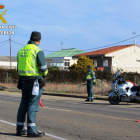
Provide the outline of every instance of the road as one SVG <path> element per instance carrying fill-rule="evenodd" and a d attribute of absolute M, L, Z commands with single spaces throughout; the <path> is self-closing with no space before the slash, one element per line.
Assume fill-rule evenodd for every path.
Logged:
<path fill-rule="evenodd" d="M 36 121 L 37 127 L 39 131 L 44 131 L 46 134 L 46 136 L 38 139 L 57 140 L 55 139 L 66 140 L 66 139 L 73 140 L 131 140 L 139 140 L 140 136 L 139 127 L 140 129 L 140 124 L 136 121 L 140 119 L 140 104 L 130 103 L 129 104 L 125 103 L 121 103 L 118 105 L 110 105 L 108 101 L 98 100 L 93 101 L 95 102 L 85 102 L 83 99 L 66 97 L 61 97 L 42 95 L 42 101 L 45 106 L 44 108 L 40 107 L 36 117 Z M 15 129 L 17 111 L 20 103 L 21 95 L 20 93 L 7 93 L 4 91 L 0 91 L 0 139 L 4 139 L 13 140 L 19 139 L 19 137 L 15 136 L 16 128 Z M 20 139 L 27 139 L 25 136 L 24 137 L 20 137 Z"/>

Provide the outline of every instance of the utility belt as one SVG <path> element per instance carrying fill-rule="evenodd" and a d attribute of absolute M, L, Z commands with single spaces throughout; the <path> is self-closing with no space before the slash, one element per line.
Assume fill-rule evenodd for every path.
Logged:
<path fill-rule="evenodd" d="M 88 80 L 89 82 L 89 80 L 93 81 L 93 77 L 92 79 L 85 79 Z"/>
<path fill-rule="evenodd" d="M 30 86 L 32 86 L 33 87 L 35 80 L 38 80 L 36 79 L 24 80 L 22 80 L 20 77 L 18 83 L 17 87 L 19 90 L 22 89 L 22 81 L 25 81 L 29 82 Z M 41 79 L 38 79 L 39 86 L 39 90 L 45 85 L 45 81 L 40 78 Z"/>
<path fill-rule="evenodd" d="M 96 79 L 92 78 L 93 79 L 85 79 L 88 81 L 92 81 L 94 86 L 96 83 Z"/>

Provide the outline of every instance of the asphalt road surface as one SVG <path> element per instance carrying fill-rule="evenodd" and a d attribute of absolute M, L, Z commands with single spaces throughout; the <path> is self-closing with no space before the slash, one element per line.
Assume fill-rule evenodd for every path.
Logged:
<path fill-rule="evenodd" d="M 130 103 L 121 103 L 118 105 L 110 105 L 108 101 L 95 100 L 94 102 L 85 102 L 83 99 L 66 97 L 60 97 L 44 95 L 42 97 L 42 102 L 45 106 L 44 108 L 40 107 L 36 118 L 36 124 L 39 131 L 44 131 L 46 134 L 46 136 L 41 138 L 35 138 L 37 139 L 58 140 L 56 139 L 63 140 L 67 139 L 72 140 L 140 140 L 140 122 L 136 122 L 140 119 L 140 104 Z M 8 139 L 9 140 L 23 139 L 27 139 L 27 136 L 19 137 L 15 136 L 16 129 L 15 124 L 16 126 L 16 117 L 21 97 L 20 93 L 7 93 L 1 91 L 0 94 L 0 140 Z"/>

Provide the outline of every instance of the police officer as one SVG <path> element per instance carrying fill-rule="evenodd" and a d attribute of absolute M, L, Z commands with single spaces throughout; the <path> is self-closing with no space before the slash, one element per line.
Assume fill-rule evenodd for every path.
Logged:
<path fill-rule="evenodd" d="M 28 134 L 27 135 L 27 137 L 41 137 L 45 135 L 45 133 L 43 132 L 38 132 L 36 126 L 35 121 L 36 115 L 37 110 L 38 112 L 39 101 L 43 91 L 43 88 L 40 89 L 39 92 L 36 93 L 39 95 L 32 95 L 32 91 L 34 83 L 34 81 L 38 79 L 39 82 L 39 80 L 44 81 L 41 79 L 47 75 L 48 71 L 47 66 L 45 61 L 45 57 L 43 52 L 38 46 L 41 40 L 41 33 L 35 31 L 31 33 L 31 35 L 30 40 L 27 45 L 20 49 L 17 56 L 18 62 L 18 73 L 20 78 L 20 82 L 18 83 L 21 83 L 22 95 L 21 102 L 18 110 L 17 117 L 17 126 L 16 131 L 17 129 L 16 135 L 20 136 Z M 27 114 L 27 130 L 25 130 L 24 124 L 25 122 L 26 112 Z"/>
<path fill-rule="evenodd" d="M 95 80 L 96 78 L 94 73 L 92 69 L 92 66 L 90 65 L 88 65 L 87 69 L 88 67 L 88 70 L 86 79 L 87 81 L 87 91 L 88 95 L 87 100 L 84 101 L 89 101 L 93 102 L 94 98 L 93 88 L 93 84 L 95 84 Z"/>

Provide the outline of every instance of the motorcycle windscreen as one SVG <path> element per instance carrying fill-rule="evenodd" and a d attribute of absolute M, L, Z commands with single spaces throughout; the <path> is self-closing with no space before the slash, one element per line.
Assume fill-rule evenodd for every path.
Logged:
<path fill-rule="evenodd" d="M 121 72 L 119 70 L 117 74 L 116 73 L 116 78 L 118 78 L 121 74 Z"/>

